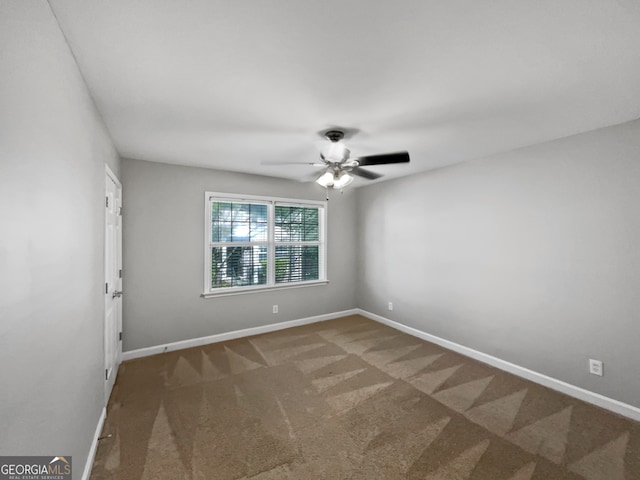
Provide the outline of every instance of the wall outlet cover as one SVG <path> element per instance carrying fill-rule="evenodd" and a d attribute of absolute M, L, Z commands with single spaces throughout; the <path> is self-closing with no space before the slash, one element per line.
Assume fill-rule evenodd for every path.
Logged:
<path fill-rule="evenodd" d="M 589 361 L 589 373 L 595 375 L 599 376 L 603 376 L 603 362 L 599 360 L 591 359 Z"/>

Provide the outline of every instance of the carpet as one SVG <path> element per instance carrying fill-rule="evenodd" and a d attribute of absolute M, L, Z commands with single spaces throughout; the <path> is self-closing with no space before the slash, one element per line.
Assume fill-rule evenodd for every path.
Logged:
<path fill-rule="evenodd" d="M 108 415 L 99 444 L 90 479 L 146 480 L 307 479 L 550 480 L 640 480 L 640 424 L 356 315 L 246 338 L 152 356 L 122 363 L 108 407 Z"/>

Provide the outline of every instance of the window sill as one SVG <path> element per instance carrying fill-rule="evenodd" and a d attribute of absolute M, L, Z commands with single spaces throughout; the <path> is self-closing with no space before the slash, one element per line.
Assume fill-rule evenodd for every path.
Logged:
<path fill-rule="evenodd" d="M 329 280 L 316 280 L 318 281 L 298 282 L 294 284 L 290 284 L 271 286 L 243 287 L 236 287 L 226 288 L 218 292 L 203 292 L 200 296 L 203 298 L 211 298 L 225 296 L 230 296 L 265 292 L 279 290 L 291 289 L 309 287 L 324 285 L 328 284 Z"/>

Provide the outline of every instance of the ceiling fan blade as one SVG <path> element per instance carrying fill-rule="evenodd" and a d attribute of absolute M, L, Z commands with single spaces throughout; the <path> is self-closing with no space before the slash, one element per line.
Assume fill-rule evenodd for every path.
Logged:
<path fill-rule="evenodd" d="M 280 165 L 305 165 L 318 166 L 322 166 L 326 165 L 324 163 L 312 162 L 305 162 L 283 161 L 263 161 L 262 160 L 261 165 L 275 166 Z"/>
<path fill-rule="evenodd" d="M 382 175 L 368 170 L 357 167 L 352 169 L 350 173 L 367 179 L 370 180 L 374 180 L 378 178 L 382 177 Z"/>
<path fill-rule="evenodd" d="M 360 166 L 379 165 L 384 164 L 407 163 L 411 160 L 410 159 L 408 152 L 404 151 L 402 152 L 398 152 L 386 154 L 372 155 L 355 158 Z"/>

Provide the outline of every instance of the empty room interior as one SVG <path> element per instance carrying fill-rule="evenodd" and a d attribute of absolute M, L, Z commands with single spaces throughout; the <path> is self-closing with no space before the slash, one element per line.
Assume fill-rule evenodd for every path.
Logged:
<path fill-rule="evenodd" d="M 235 479 L 640 480 L 640 6 L 639 0 L 405 1 L 262 2 L 141 0 L 0 0 L 0 456 L 65 456 L 75 479 Z"/>

